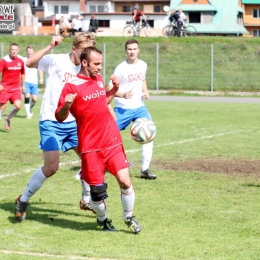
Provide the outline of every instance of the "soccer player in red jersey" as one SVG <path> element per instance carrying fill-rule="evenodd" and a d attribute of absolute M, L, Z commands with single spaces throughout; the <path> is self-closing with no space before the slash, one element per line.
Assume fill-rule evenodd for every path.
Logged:
<path fill-rule="evenodd" d="M 21 93 L 25 91 L 24 80 L 25 77 L 24 62 L 21 56 L 18 55 L 19 51 L 19 46 L 15 43 L 11 43 L 9 51 L 9 55 L 6 55 L 0 62 L 0 73 L 2 73 L 2 80 L 0 84 L 0 119 L 8 101 L 14 105 L 10 112 L 5 119 L 5 126 L 8 131 L 11 127 L 10 124 L 10 119 L 20 110 L 22 102 L 22 97 Z"/>
<path fill-rule="evenodd" d="M 82 157 L 82 177 L 90 186 L 90 195 L 91 193 L 90 203 L 93 209 L 96 213 L 98 225 L 105 231 L 113 231 L 115 230 L 111 220 L 107 216 L 105 199 L 107 198 L 107 185 L 105 182 L 105 170 L 108 170 L 118 181 L 121 191 L 121 199 L 123 211 L 123 217 L 126 224 L 134 234 L 141 232 L 141 227 L 132 215 L 135 199 L 135 193 L 130 178 L 128 167 L 129 165 L 125 154 L 121 136 L 117 126 L 116 122 L 110 112 L 107 104 L 111 102 L 119 86 L 119 78 L 115 76 L 111 76 L 113 87 L 108 93 L 104 85 L 104 81 L 99 72 L 102 68 L 102 60 L 103 62 L 102 52 L 95 47 L 88 47 L 82 51 L 80 58 L 81 62 L 81 68 L 79 74 L 75 77 L 71 78 L 65 85 L 61 93 L 55 114 L 57 121 L 64 121 L 70 113 L 75 117 L 77 125 L 78 137 L 78 151 Z"/>

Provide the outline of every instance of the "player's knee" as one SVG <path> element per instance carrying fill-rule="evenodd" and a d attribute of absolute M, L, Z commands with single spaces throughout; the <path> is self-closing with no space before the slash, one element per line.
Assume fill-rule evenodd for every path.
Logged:
<path fill-rule="evenodd" d="M 103 183 L 103 184 L 96 186 L 90 186 L 90 190 L 91 196 L 92 201 L 97 202 L 101 201 L 107 198 L 108 196 L 106 191 L 107 189 L 107 183 Z"/>
<path fill-rule="evenodd" d="M 30 97 L 25 97 L 24 99 L 24 103 L 27 104 L 31 103 L 30 102 Z"/>

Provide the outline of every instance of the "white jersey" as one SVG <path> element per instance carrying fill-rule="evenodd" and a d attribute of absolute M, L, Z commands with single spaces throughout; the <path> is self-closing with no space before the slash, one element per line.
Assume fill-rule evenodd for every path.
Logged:
<path fill-rule="evenodd" d="M 24 66 L 25 66 L 25 82 L 36 84 L 38 85 L 38 69 L 36 68 L 30 68 L 25 65 Z M 28 57 L 24 57 L 23 59 L 25 64 L 28 59 Z"/>
<path fill-rule="evenodd" d="M 129 99 L 122 98 L 120 97 L 116 97 L 114 98 L 115 102 L 115 107 L 117 107 L 129 109 L 138 108 L 145 105 L 143 100 L 142 97 L 142 84 L 145 79 L 146 75 L 147 65 L 144 61 L 140 60 L 137 60 L 137 62 L 133 64 L 130 64 L 125 60 L 117 66 L 115 70 L 113 75 L 115 75 L 119 77 L 120 85 L 119 83 L 119 88 L 118 92 L 122 92 L 124 93 L 128 91 L 132 90 L 133 96 Z M 109 85 L 113 86 L 112 85 L 112 82 L 110 80 Z"/>
<path fill-rule="evenodd" d="M 72 77 L 76 76 L 80 69 L 80 65 L 77 66 L 71 62 L 69 54 L 49 54 L 51 55 L 46 55 L 40 60 L 38 65 L 38 69 L 44 71 L 46 74 L 46 87 L 42 102 L 39 121 L 49 120 L 53 121 L 57 121 L 55 117 L 55 113 L 58 103 L 59 98 L 62 90 L 66 82 Z M 75 119 L 70 113 L 68 117 L 64 122 L 74 121 Z"/>

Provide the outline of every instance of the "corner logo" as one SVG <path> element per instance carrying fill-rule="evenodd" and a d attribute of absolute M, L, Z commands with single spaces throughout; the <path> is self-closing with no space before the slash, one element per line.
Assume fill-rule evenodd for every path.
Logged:
<path fill-rule="evenodd" d="M 6 5 L 0 4 L 0 31 L 10 31 L 15 30 L 15 23 L 13 22 L 15 19 L 14 8 L 15 10 L 14 5 Z M 11 23 L 12 22 L 14 23 Z"/>
<path fill-rule="evenodd" d="M 14 5 L 1 5 L 0 3 L 0 21 L 14 21 Z"/>

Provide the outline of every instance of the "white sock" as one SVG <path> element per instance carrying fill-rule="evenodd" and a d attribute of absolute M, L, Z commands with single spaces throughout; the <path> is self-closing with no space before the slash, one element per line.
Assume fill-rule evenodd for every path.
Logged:
<path fill-rule="evenodd" d="M 149 142 L 151 143 L 143 144 L 142 147 L 142 171 L 144 171 L 148 169 L 149 168 L 153 153 L 153 141 Z"/>
<path fill-rule="evenodd" d="M 82 189 L 82 200 L 87 203 L 89 203 L 90 199 L 90 188 L 89 184 L 85 182 L 85 181 L 81 179 Z"/>
<path fill-rule="evenodd" d="M 13 107 L 10 112 L 6 117 L 7 119 L 11 119 L 12 117 L 16 115 L 16 113 L 21 109 L 19 109 L 15 107 Z"/>
<path fill-rule="evenodd" d="M 23 194 L 22 195 L 20 200 L 23 202 L 28 202 L 30 198 L 31 197 L 40 189 L 46 179 L 47 179 L 43 173 L 41 168 L 40 168 L 36 170 L 31 177 L 28 184 L 27 185 Z"/>
<path fill-rule="evenodd" d="M 24 104 L 25 109 L 27 117 L 28 115 L 29 117 L 31 113 L 30 112 L 30 104 L 28 103 L 29 104 Z"/>
<path fill-rule="evenodd" d="M 126 189 L 121 189 L 121 198 L 123 210 L 123 218 L 126 219 L 127 217 L 131 217 L 133 213 L 133 211 L 135 200 L 135 192 L 132 185 L 131 186 L 129 189 L 125 190 Z"/>
<path fill-rule="evenodd" d="M 2 114 L 4 110 L 0 110 L 0 119 L 1 121 Z"/>
<path fill-rule="evenodd" d="M 90 204 L 93 209 L 96 213 L 97 218 L 101 221 L 104 221 L 107 217 L 106 208 L 106 204 L 104 200 L 97 202 L 93 202 L 91 198 L 90 199 Z"/>

